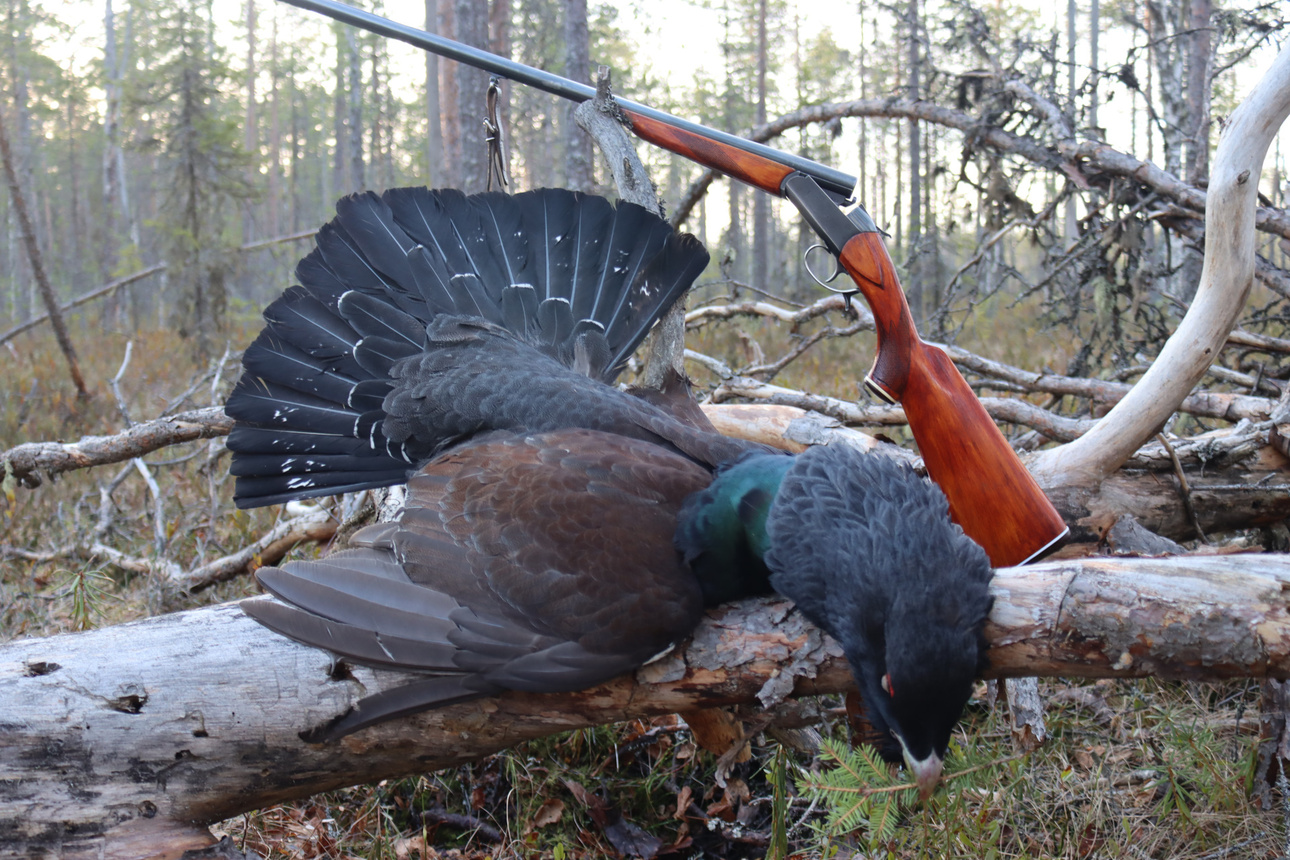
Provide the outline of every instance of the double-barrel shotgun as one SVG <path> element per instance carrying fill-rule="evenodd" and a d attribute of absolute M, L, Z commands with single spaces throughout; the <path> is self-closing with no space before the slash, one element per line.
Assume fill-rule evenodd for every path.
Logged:
<path fill-rule="evenodd" d="M 854 283 L 873 311 L 877 336 L 877 356 L 864 381 L 870 393 L 890 403 L 901 403 L 929 475 L 948 497 L 952 518 L 985 550 L 995 567 L 1034 561 L 1061 545 L 1069 530 L 945 352 L 920 338 L 880 231 L 861 205 L 843 211 L 852 201 L 857 178 L 817 162 L 682 119 L 628 100 L 616 99 L 630 129 L 639 138 L 754 187 L 792 201 Z M 576 102 L 595 99 L 595 88 L 330 0 L 283 0 L 291 4 Z"/>

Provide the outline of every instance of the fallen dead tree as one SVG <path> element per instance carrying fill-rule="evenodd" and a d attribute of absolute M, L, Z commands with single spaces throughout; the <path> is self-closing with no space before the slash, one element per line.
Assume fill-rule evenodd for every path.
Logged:
<path fill-rule="evenodd" d="M 850 673 L 837 647 L 778 598 L 725 606 L 708 616 L 682 651 L 599 688 L 563 695 L 508 694 L 377 726 L 333 744 L 310 745 L 298 734 L 344 711 L 363 695 L 404 682 L 408 676 L 333 663 L 329 655 L 268 632 L 228 603 L 85 633 L 16 641 L 0 650 L 0 856 L 172 857 L 211 841 L 204 826 L 238 813 L 333 788 L 451 767 L 531 738 L 585 726 L 730 704 L 752 704 L 775 711 L 787 696 L 838 692 L 850 686 Z M 987 632 L 995 678 L 1040 675 L 1171 678 L 1290 677 L 1290 556 L 1259 555 L 1122 560 L 1088 559 L 1001 570 L 992 586 L 997 599 Z"/>
<path fill-rule="evenodd" d="M 104 436 L 86 436 L 76 442 L 35 442 L 18 445 L 0 455 L 0 478 L 7 486 L 11 482 L 30 488 L 38 487 L 47 480 L 69 471 L 126 461 L 174 445 L 197 440 L 226 436 L 232 430 L 233 420 L 224 415 L 222 406 L 214 406 L 141 422 L 120 433 Z"/>

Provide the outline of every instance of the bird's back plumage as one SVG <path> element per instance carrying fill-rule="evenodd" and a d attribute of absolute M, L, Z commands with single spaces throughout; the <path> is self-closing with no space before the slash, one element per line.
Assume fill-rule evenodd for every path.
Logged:
<path fill-rule="evenodd" d="M 708 470 L 657 445 L 589 429 L 530 435 L 495 433 L 464 445 L 424 466 L 410 481 L 404 512 L 397 521 L 359 531 L 350 549 L 313 562 L 297 562 L 260 572 L 261 583 L 282 601 L 245 600 L 243 608 L 268 627 L 364 664 L 430 673 L 448 678 L 369 701 L 327 729 L 329 735 L 343 734 L 405 712 L 511 689 L 549 692 L 582 689 L 626 672 L 661 652 L 696 624 L 703 605 L 699 585 L 671 548 L 677 512 L 686 497 L 709 482 Z"/>

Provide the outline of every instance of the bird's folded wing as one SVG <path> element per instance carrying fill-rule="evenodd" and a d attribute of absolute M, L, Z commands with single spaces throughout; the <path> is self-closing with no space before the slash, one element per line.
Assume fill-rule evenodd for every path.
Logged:
<path fill-rule="evenodd" d="M 479 614 L 521 620 L 533 632 L 584 645 L 592 653 L 623 655 L 641 663 L 689 632 L 697 621 L 703 605 L 697 582 L 678 556 L 673 543 L 677 514 L 685 498 L 711 481 L 709 473 L 686 458 L 646 442 L 591 430 L 571 430 L 531 435 L 501 434 L 461 447 L 427 465 L 410 481 L 408 501 L 395 542 L 409 579 L 444 590 Z M 438 561 L 445 535 L 464 551 L 468 563 L 446 570 Z"/>
<path fill-rule="evenodd" d="M 398 522 L 369 527 L 354 535 L 357 547 L 317 561 L 302 561 L 258 572 L 260 580 L 279 600 L 251 599 L 242 604 L 249 615 L 281 633 L 363 664 L 446 676 L 364 699 L 356 712 L 325 731 L 342 734 L 381 719 L 510 689 L 537 692 L 569 691 L 593 686 L 640 665 L 689 633 L 703 611 L 699 586 L 672 546 L 677 513 L 686 496 L 707 484 L 709 473 L 688 459 L 651 444 L 595 431 L 576 430 L 532 435 L 497 433 L 468 443 L 424 466 L 411 481 L 405 509 Z"/>

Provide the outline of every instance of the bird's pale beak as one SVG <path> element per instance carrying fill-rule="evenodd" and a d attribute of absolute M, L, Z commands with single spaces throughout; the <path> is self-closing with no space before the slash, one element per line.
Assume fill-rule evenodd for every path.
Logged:
<path fill-rule="evenodd" d="M 924 801 L 928 799 L 939 784 L 944 762 L 935 752 L 931 752 L 925 759 L 919 760 L 914 759 L 905 745 L 904 740 L 897 734 L 897 738 L 900 743 L 905 763 L 919 789 L 920 800 Z"/>
<path fill-rule="evenodd" d="M 927 800 L 939 784 L 943 766 L 942 759 L 933 753 L 921 761 L 915 761 L 907 758 L 906 763 L 913 774 L 919 789 L 920 800 Z"/>

